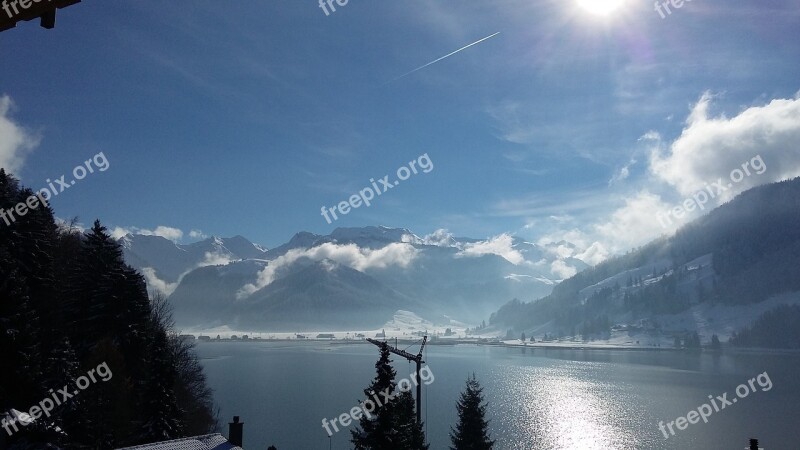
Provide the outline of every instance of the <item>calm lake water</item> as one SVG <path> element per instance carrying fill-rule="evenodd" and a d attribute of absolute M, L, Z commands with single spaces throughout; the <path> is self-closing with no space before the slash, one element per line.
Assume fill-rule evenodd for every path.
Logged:
<path fill-rule="evenodd" d="M 423 418 L 431 450 L 448 449 L 448 431 L 456 422 L 455 403 L 468 375 L 474 372 L 483 386 L 489 405 L 490 428 L 498 449 L 744 449 L 750 437 L 757 437 L 765 450 L 800 449 L 800 354 L 692 354 L 672 352 L 531 349 L 476 346 L 428 346 L 426 360 L 436 380 L 423 389 Z M 225 342 L 199 344 L 197 348 L 226 424 L 236 414 L 244 421 L 244 449 L 264 450 L 271 444 L 282 450 L 351 449 L 349 429 L 335 434 L 330 442 L 321 424 L 323 418 L 333 419 L 363 400 L 362 391 L 374 376 L 378 349 L 370 344 L 340 345 L 318 342 Z M 658 427 L 658 421 L 670 422 L 709 401 L 708 395 L 736 398 L 736 387 L 766 371 L 773 387 L 767 392 L 755 381 L 755 391 L 707 417 L 708 423 L 700 421 L 666 439 Z M 400 380 L 413 372 L 415 366 L 396 356 L 393 364 Z"/>

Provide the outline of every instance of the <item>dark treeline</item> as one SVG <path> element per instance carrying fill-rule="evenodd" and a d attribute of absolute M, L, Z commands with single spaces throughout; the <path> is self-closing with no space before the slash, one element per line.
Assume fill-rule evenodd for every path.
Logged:
<path fill-rule="evenodd" d="M 30 210 L 10 223 L 0 222 L 0 417 L 7 419 L 0 433 L 0 449 L 69 448 L 103 449 L 145 443 L 210 432 L 217 427 L 212 395 L 191 345 L 180 340 L 173 331 L 171 315 L 163 298 L 149 299 L 143 277 L 124 263 L 120 248 L 98 221 L 85 233 L 56 224 L 52 211 L 47 204 Z M 64 399 L 57 391 L 67 386 L 70 392 L 77 391 L 76 380 L 102 364 L 106 365 L 111 376 L 93 383 L 33 422 L 25 425 L 16 411 L 26 413 L 46 399 Z M 21 187 L 16 179 L 0 168 L 0 208 L 9 211 L 32 195 L 33 191 Z"/>
<path fill-rule="evenodd" d="M 800 192 L 800 178 L 757 187 L 743 193 L 731 201 L 679 229 L 674 236 L 659 238 L 627 254 L 613 258 L 581 272 L 557 285 L 549 296 L 529 303 L 510 301 L 491 316 L 490 323 L 508 325 L 519 331 L 551 320 L 565 329 L 596 320 L 603 314 L 624 314 L 632 311 L 637 317 L 646 317 L 652 314 L 678 313 L 697 303 L 745 304 L 763 301 L 771 296 L 800 290 Z M 647 276 L 629 277 L 625 284 L 599 290 L 585 300 L 581 298 L 580 291 L 615 275 L 640 268 L 658 262 L 670 262 Z M 679 288 L 690 280 L 685 264 L 707 254 L 712 254 L 713 279 L 697 283 L 690 292 Z"/>
<path fill-rule="evenodd" d="M 763 314 L 754 322 L 752 326 L 733 334 L 730 339 L 730 343 L 735 346 L 740 347 L 785 348 L 796 349 L 800 348 L 800 305 L 781 305 Z"/>

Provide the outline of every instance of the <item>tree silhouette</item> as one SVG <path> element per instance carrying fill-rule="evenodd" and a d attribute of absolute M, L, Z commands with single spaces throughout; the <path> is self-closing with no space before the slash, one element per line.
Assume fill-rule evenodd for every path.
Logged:
<path fill-rule="evenodd" d="M 428 446 L 424 444 L 424 436 L 421 425 L 416 423 L 415 406 L 413 398 L 409 392 L 397 393 L 395 379 L 396 373 L 391 364 L 389 346 L 384 342 L 380 349 L 380 356 L 375 365 L 376 369 L 376 375 L 369 387 L 364 390 L 366 398 L 364 403 L 366 410 L 375 409 L 368 414 L 363 414 L 359 420 L 359 427 L 351 431 L 351 441 L 354 445 L 355 450 L 427 450 Z M 387 396 L 393 398 L 387 401 Z"/>
<path fill-rule="evenodd" d="M 492 450 L 495 441 L 490 439 L 488 429 L 488 422 L 485 418 L 486 408 L 482 392 L 483 390 L 473 373 L 472 377 L 467 379 L 465 391 L 462 392 L 459 400 L 456 405 L 459 419 L 455 429 L 451 428 L 450 437 L 452 443 L 451 450 Z"/>

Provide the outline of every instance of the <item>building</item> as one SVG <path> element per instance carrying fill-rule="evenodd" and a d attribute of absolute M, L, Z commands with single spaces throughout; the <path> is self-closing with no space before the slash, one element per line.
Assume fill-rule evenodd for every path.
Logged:
<path fill-rule="evenodd" d="M 219 433 L 179 439 L 118 449 L 119 450 L 243 450 L 240 446 L 234 445 Z"/>
<path fill-rule="evenodd" d="M 240 421 L 239 416 L 234 416 L 233 422 L 229 423 L 229 440 L 218 433 L 159 442 L 129 447 L 120 448 L 116 450 L 243 450 L 242 446 L 243 436 L 243 427 L 244 423 Z"/>

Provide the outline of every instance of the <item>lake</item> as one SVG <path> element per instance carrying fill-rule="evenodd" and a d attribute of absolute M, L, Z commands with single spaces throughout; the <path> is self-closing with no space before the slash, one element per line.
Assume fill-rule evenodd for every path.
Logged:
<path fill-rule="evenodd" d="M 448 432 L 457 420 L 455 404 L 468 376 L 474 372 L 484 388 L 492 437 L 497 441 L 494 449 L 744 449 L 752 436 L 759 439 L 762 449 L 800 449 L 800 376 L 800 353 L 692 353 L 661 351 L 579 350 L 458 345 L 460 346 L 427 346 L 425 358 L 435 380 L 423 388 L 423 417 L 431 450 L 448 449 Z M 222 414 L 223 434 L 227 435 L 227 423 L 237 414 L 244 422 L 244 450 L 264 450 L 271 444 L 282 450 L 351 449 L 349 428 L 334 434 L 330 441 L 322 425 L 322 418 L 332 419 L 348 411 L 364 398 L 362 392 L 374 377 L 378 348 L 368 343 L 343 345 L 325 342 L 204 342 L 196 346 Z M 701 407 L 708 403 L 707 424 L 690 415 L 697 423 L 680 422 L 675 419 Z M 415 366 L 393 355 L 397 379 L 408 378 Z M 666 424 L 672 420 L 675 424 L 671 436 Z M 659 430 L 659 420 L 665 423 L 665 432 Z"/>

